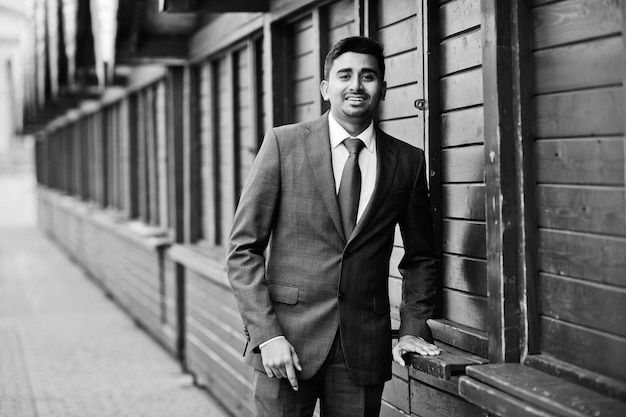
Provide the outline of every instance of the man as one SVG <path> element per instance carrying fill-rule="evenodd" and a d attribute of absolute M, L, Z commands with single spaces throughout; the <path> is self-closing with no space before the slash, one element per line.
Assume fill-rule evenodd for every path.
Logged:
<path fill-rule="evenodd" d="M 423 152 L 386 134 L 373 123 L 373 114 L 386 91 L 382 45 L 367 38 L 353 37 L 339 41 L 327 55 L 320 91 L 325 101 L 330 101 L 330 111 L 316 121 L 274 128 L 267 133 L 244 189 L 236 214 L 230 240 L 227 266 L 228 276 L 237 299 L 251 349 L 246 361 L 254 367 L 254 398 L 257 416 L 311 416 L 319 397 L 323 416 L 378 416 L 384 382 L 391 378 L 391 358 L 404 365 L 402 355 L 408 351 L 431 356 L 439 353 L 426 322 L 433 313 L 437 271 Z M 403 281 L 400 339 L 391 353 L 390 310 L 388 292 L 389 264 L 396 224 L 400 225 L 406 252 L 400 264 Z"/>

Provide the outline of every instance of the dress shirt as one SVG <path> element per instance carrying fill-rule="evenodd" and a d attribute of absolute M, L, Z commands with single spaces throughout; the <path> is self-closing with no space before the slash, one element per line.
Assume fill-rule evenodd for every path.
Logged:
<path fill-rule="evenodd" d="M 365 146 L 359 154 L 359 166 L 361 173 L 361 190 L 357 215 L 357 224 L 371 199 L 374 189 L 376 178 L 377 163 L 376 148 L 376 136 L 373 121 L 371 121 L 368 127 L 357 136 L 352 136 L 333 118 L 332 113 L 329 113 L 329 127 L 331 151 L 332 164 L 335 181 L 336 193 L 338 193 L 344 167 L 349 155 L 347 148 L 341 143 L 347 138 L 357 138 L 361 140 Z"/>

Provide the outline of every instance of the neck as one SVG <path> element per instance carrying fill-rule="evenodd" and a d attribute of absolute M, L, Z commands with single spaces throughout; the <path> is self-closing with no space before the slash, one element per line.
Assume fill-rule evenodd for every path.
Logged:
<path fill-rule="evenodd" d="M 341 127 L 342 127 L 353 137 L 357 136 L 367 129 L 371 122 L 371 118 L 363 119 L 345 119 L 336 117 L 333 113 L 333 117 Z"/>

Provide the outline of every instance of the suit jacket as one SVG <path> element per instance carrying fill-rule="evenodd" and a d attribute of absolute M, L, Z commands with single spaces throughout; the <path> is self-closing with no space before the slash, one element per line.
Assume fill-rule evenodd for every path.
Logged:
<path fill-rule="evenodd" d="M 326 114 L 316 121 L 274 128 L 267 133 L 244 188 L 235 217 L 228 250 L 227 271 L 253 349 L 246 361 L 263 372 L 258 346 L 273 337 L 283 335 L 295 348 L 303 368 L 299 379 L 309 379 L 317 372 L 326 358 L 334 338 L 339 330 L 345 358 L 352 379 L 361 385 L 379 384 L 391 378 L 391 336 L 388 288 L 389 264 L 396 224 L 400 225 L 406 251 L 399 265 L 403 280 L 400 335 L 411 334 L 433 341 L 426 321 L 433 313 L 436 292 L 437 262 L 434 247 L 423 151 L 393 138 L 376 127 L 377 171 L 375 188 L 371 200 L 351 236 L 345 236 L 336 195 L 331 159 L 328 118 Z"/>

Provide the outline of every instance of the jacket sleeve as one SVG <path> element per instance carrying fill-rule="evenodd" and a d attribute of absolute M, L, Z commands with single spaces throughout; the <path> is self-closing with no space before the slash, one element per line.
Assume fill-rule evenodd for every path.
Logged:
<path fill-rule="evenodd" d="M 433 341 L 432 333 L 425 321 L 434 315 L 438 283 L 438 256 L 434 244 L 433 227 L 428 188 L 426 178 L 425 160 L 423 151 L 418 150 L 418 166 L 413 187 L 409 201 L 399 223 L 404 245 L 405 253 L 399 264 L 399 270 L 403 278 L 402 291 L 402 300 L 400 308 L 400 316 L 401 322 L 399 336 L 412 335 L 421 337 L 429 342 Z"/>
<path fill-rule="evenodd" d="M 249 341 L 254 350 L 264 341 L 283 334 L 275 314 L 269 294 L 265 272 L 265 253 L 271 234 L 279 200 L 281 183 L 280 176 L 280 154 L 277 138 L 274 130 L 269 130 L 266 135 L 253 165 L 246 183 L 235 215 L 228 246 L 227 263 L 227 275 L 237 301 Z"/>

